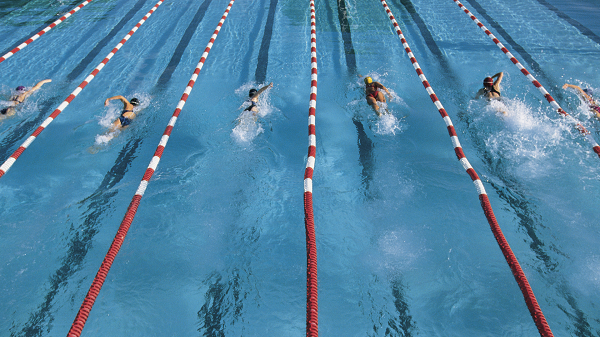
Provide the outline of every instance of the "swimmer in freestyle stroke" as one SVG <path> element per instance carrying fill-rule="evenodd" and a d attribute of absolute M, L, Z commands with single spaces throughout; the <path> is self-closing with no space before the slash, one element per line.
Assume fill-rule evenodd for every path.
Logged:
<path fill-rule="evenodd" d="M 28 90 L 23 86 L 18 86 L 16 89 L 16 94 L 10 98 L 10 105 L 0 110 L 0 119 L 15 115 L 16 113 L 16 106 L 23 103 L 31 94 L 39 89 L 46 83 L 51 82 L 50 78 L 37 83 L 34 87 Z"/>
<path fill-rule="evenodd" d="M 257 89 L 253 88 L 249 90 L 249 98 L 246 102 L 250 102 L 250 105 L 243 110 L 245 111 L 251 111 L 253 116 L 256 117 L 259 111 L 257 103 L 258 101 L 259 96 L 266 90 L 274 86 L 272 82 L 267 85 L 257 90 Z"/>
<path fill-rule="evenodd" d="M 490 77 L 486 77 L 483 82 L 483 87 L 477 93 L 476 98 L 484 97 L 488 99 L 500 99 L 501 95 L 500 90 L 500 84 L 503 78 L 503 72 L 500 72 Z M 496 79 L 494 82 L 494 77 Z"/>
<path fill-rule="evenodd" d="M 591 94 L 591 90 L 587 89 L 583 89 L 578 86 L 569 84 L 564 84 L 562 88 L 564 89 L 571 88 L 577 90 L 580 97 L 581 97 L 586 101 L 591 112 L 595 114 L 596 117 L 600 119 L 600 103 L 595 100 L 592 96 Z"/>
<path fill-rule="evenodd" d="M 500 84 L 503 78 L 503 72 L 500 72 L 490 77 L 486 77 L 483 81 L 483 88 L 477 91 L 476 98 L 477 100 L 481 97 L 485 97 L 488 101 L 493 100 L 500 100 L 501 98 L 500 88 Z M 499 109 L 497 110 L 505 115 L 507 115 L 506 111 Z M 493 79 L 496 78 L 496 80 Z"/>
<path fill-rule="evenodd" d="M 381 83 L 373 81 L 371 77 L 368 76 L 364 78 L 366 99 L 368 104 L 373 108 L 379 118 L 383 115 L 381 114 L 379 106 L 377 102 L 381 102 L 385 103 L 386 101 L 385 97 L 382 92 L 377 89 L 382 89 L 391 97 L 389 90 L 384 86 Z"/>
<path fill-rule="evenodd" d="M 118 129 L 122 129 L 126 127 L 131 124 L 132 121 L 137 115 L 133 112 L 134 106 L 138 106 L 140 103 L 139 99 L 133 97 L 129 102 L 124 96 L 118 95 L 106 99 L 104 105 L 108 107 L 109 101 L 118 99 L 122 102 L 124 106 L 120 116 L 112 125 L 109 131 L 110 133 Z"/>

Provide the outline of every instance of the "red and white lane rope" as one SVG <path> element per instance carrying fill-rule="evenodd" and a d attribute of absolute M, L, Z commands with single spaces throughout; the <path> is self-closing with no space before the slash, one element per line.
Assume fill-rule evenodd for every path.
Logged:
<path fill-rule="evenodd" d="M 316 24 L 314 0 L 310 0 L 311 26 L 311 91 L 310 95 L 308 127 L 309 140 L 308 157 L 305 171 L 304 182 L 304 200 L 305 224 L 307 251 L 307 294 L 306 337 L 318 337 L 318 289 L 317 266 L 317 258 L 316 239 L 313 208 L 312 191 L 312 181 L 314 169 L 316 150 L 315 120 L 317 89 L 317 65 L 316 42 Z"/>
<path fill-rule="evenodd" d="M 600 157 L 600 146 L 594 139 L 588 130 L 578 121 L 561 108 L 560 106 L 540 83 L 536 79 L 533 75 L 531 75 L 528 71 L 513 55 L 468 9 L 461 3 L 457 0 L 452 0 L 458 5 L 493 41 L 505 54 L 511 61 L 532 83 L 543 95 L 552 107 L 557 110 L 558 113 L 566 117 L 575 124 L 575 126 L 591 145 L 595 153 Z"/>
<path fill-rule="evenodd" d="M 16 47 L 12 50 L 1 57 L 0 58 L 0 63 L 14 55 L 17 52 L 21 50 L 47 32 L 65 20 L 78 11 L 93 0 L 85 1 L 70 11 L 59 19 L 55 21 L 44 29 Z"/>
<path fill-rule="evenodd" d="M 114 260 L 120 249 L 135 216 L 139 205 L 151 178 L 155 171 L 159 163 L 177 119 L 186 102 L 188 97 L 192 90 L 198 76 L 221 28 L 235 0 L 231 0 L 201 57 L 199 61 L 167 126 L 138 188 L 127 210 L 123 220 L 115 237 L 84 300 L 69 332 L 67 337 L 79 337 L 91 310 L 105 280 Z"/>
<path fill-rule="evenodd" d="M 160 0 L 135 26 L 113 49 L 95 69 L 90 74 L 54 111 L 33 133 L 0 167 L 0 178 L 7 172 L 19 157 L 37 137 L 77 96 L 95 77 L 99 73 L 115 54 L 129 39 L 138 29 L 152 14 L 160 5 L 164 0 Z"/>
<path fill-rule="evenodd" d="M 504 255 L 523 294 L 525 301 L 530 312 L 541 335 L 545 337 L 553 336 L 524 273 L 501 230 L 493 212 L 489 199 L 482 183 L 477 174 L 465 156 L 453 125 L 450 118 L 428 82 L 415 57 L 410 48 L 385 0 L 380 0 L 388 16 L 392 22 L 401 41 L 403 46 L 426 90 L 445 122 L 454 147 L 455 154 L 474 183 L 479 195 L 480 203 L 493 233 Z"/>

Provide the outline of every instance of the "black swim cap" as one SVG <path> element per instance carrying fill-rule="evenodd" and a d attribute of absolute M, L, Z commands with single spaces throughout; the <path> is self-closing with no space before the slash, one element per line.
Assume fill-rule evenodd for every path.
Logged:
<path fill-rule="evenodd" d="M 135 98 L 132 98 L 130 101 L 131 104 L 135 106 L 139 105 L 140 103 L 139 99 Z"/>
<path fill-rule="evenodd" d="M 256 92 L 257 94 L 257 90 L 253 88 L 249 90 L 249 97 L 252 97 Z"/>
<path fill-rule="evenodd" d="M 0 114 L 5 115 L 7 114 L 8 110 L 8 108 L 2 108 L 4 109 L 0 110 Z"/>

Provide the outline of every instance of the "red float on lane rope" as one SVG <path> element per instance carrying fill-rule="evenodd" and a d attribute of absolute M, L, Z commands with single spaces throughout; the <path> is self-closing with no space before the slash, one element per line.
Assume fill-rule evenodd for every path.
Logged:
<path fill-rule="evenodd" d="M 34 132 L 2 165 L 0 165 L 0 178 L 7 172 L 18 158 L 37 137 L 72 101 L 95 77 L 99 73 L 115 54 L 121 48 L 146 20 L 147 20 L 163 1 L 161 0 L 155 5 L 113 49 L 105 58 L 92 72 L 54 111 Z"/>
<path fill-rule="evenodd" d="M 0 58 L 0 63 L 12 56 L 17 52 L 21 50 L 47 32 L 65 20 L 73 14 L 89 3 L 94 0 L 88 0 L 90 1 L 85 1 L 70 11 L 59 19 L 55 21 L 44 29 L 16 47 L 12 50 L 1 57 Z"/>
<path fill-rule="evenodd" d="M 316 44 L 316 24 L 314 0 L 310 0 L 311 26 L 311 88 L 309 108 L 309 141 L 308 156 L 304 178 L 304 201 L 305 223 L 307 254 L 307 294 L 306 337 L 318 337 L 318 290 L 316 237 L 313 211 L 312 188 L 312 181 L 314 169 L 316 150 L 315 117 L 317 89 L 317 67 Z"/>
<path fill-rule="evenodd" d="M 211 38 L 178 104 L 165 130 L 153 157 L 129 206 L 117 233 L 85 298 L 69 332 L 67 337 L 79 337 L 86 322 L 90 312 L 106 278 L 114 260 L 120 249 L 137 211 L 140 202 L 144 194 L 148 184 L 160 161 L 161 157 L 169 139 L 171 132 L 184 105 L 191 91 L 218 34 L 235 0 L 231 0 L 227 8 Z"/>
<path fill-rule="evenodd" d="M 477 174 L 470 164 L 465 156 L 450 118 L 428 82 L 408 44 L 400 29 L 385 0 L 380 0 L 397 33 L 401 40 L 402 44 L 426 90 L 445 122 L 454 147 L 455 154 L 470 177 L 475 185 L 479 195 L 480 203 L 492 231 L 521 290 L 530 313 L 542 337 L 548 337 L 553 336 L 551 331 L 541 310 L 523 271 L 502 232 L 493 212 L 489 199 L 482 183 Z"/>
<path fill-rule="evenodd" d="M 594 139 L 588 130 L 578 121 L 559 106 L 559 105 L 547 91 L 527 70 L 489 30 L 461 3 L 457 0 L 452 0 L 461 8 L 493 41 L 504 53 L 511 61 L 532 83 L 543 95 L 551 106 L 556 109 L 559 114 L 566 117 L 575 124 L 575 126 L 591 145 L 595 153 L 600 157 L 600 146 Z"/>

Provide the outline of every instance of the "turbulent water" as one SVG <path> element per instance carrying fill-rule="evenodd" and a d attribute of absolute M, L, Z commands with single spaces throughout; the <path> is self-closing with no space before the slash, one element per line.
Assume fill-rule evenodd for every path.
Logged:
<path fill-rule="evenodd" d="M 123 244 L 83 330 L 84 336 L 303 336 L 306 328 L 306 251 L 303 203 L 303 176 L 307 158 L 310 87 L 310 17 L 308 1 L 272 0 L 236 0 L 185 104 Z M 476 188 L 456 158 L 446 126 L 417 75 L 379 0 L 316 0 L 318 86 L 316 116 L 317 148 L 313 187 L 318 260 L 319 329 L 321 336 L 537 336 L 538 332 L 480 206 Z M 0 336 L 66 336 L 183 93 L 228 3 L 221 1 L 166 0 L 95 77 L 28 148 L 0 180 Z M 466 156 L 482 180 L 497 219 L 526 276 L 555 336 L 600 336 L 600 268 L 600 225 L 595 212 L 600 195 L 599 158 L 571 120 L 561 117 L 534 86 L 452 0 L 391 0 L 387 2 L 428 80 L 453 121 Z M 150 0 L 95 0 L 0 65 L 0 107 L 8 106 L 17 86 L 31 87 L 41 79 L 53 79 L 16 108 L 16 115 L 0 121 L 0 161 L 6 160 L 89 74 L 156 3 Z M 462 1 L 566 109 L 599 142 L 599 121 L 574 89 L 561 89 L 566 82 L 600 93 L 600 31 L 597 1 L 517 0 Z M 0 1 L 0 53 L 6 53 L 80 3 L 76 1 Z M 118 95 L 142 100 L 130 127 L 111 133 L 108 129 L 123 110 L 118 99 L 105 106 L 104 99 Z M 363 77 L 368 75 L 390 90 L 379 118 L 365 100 Z M 483 78 L 504 71 L 501 101 L 474 100 Z M 273 83 L 259 98 L 257 115 L 246 111 L 249 90 Z"/>

